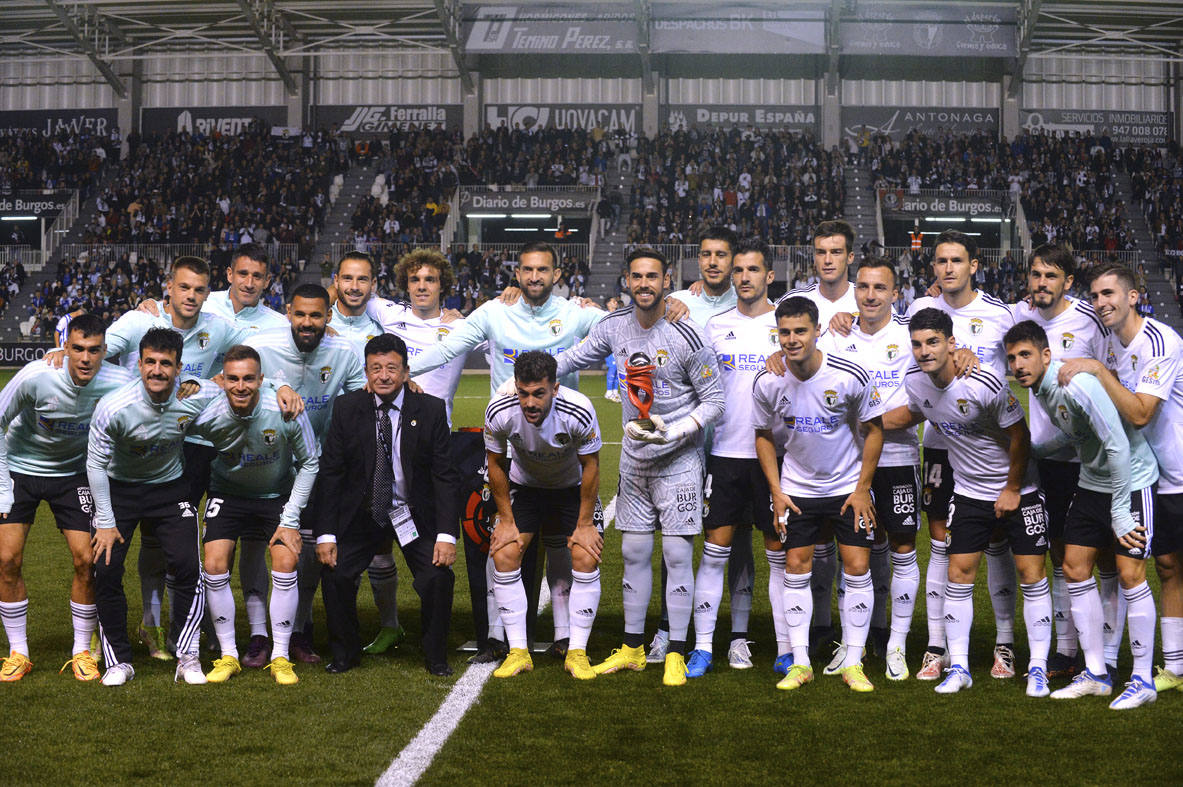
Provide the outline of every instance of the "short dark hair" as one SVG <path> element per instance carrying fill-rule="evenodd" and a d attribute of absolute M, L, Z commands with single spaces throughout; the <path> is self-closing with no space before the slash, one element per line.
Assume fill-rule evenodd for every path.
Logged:
<path fill-rule="evenodd" d="M 1038 259 L 1045 264 L 1060 268 L 1066 277 L 1074 275 L 1076 266 L 1074 257 L 1070 251 L 1054 244 L 1044 244 L 1034 249 L 1030 257 L 1029 266 Z"/>
<path fill-rule="evenodd" d="M 633 261 L 640 258 L 655 259 L 661 263 L 663 274 L 668 272 L 669 264 L 668 260 L 664 254 L 658 250 L 654 248 L 646 246 L 641 246 L 636 248 L 626 256 L 625 265 L 626 271 L 630 268 Z"/>
<path fill-rule="evenodd" d="M 819 312 L 816 304 L 808 298 L 801 296 L 792 296 L 784 299 L 777 305 L 774 316 L 777 321 L 785 317 L 795 317 L 803 315 L 807 315 L 815 327 L 819 325 Z"/>
<path fill-rule="evenodd" d="M 544 241 L 534 241 L 526 243 L 522 246 L 518 253 L 518 261 L 520 262 L 521 256 L 527 253 L 545 253 L 551 255 L 552 265 L 556 270 L 559 266 L 559 259 L 556 251 L 550 244 Z"/>
<path fill-rule="evenodd" d="M 514 376 L 517 381 L 527 383 L 545 381 L 553 384 L 557 379 L 557 362 L 553 356 L 541 350 L 532 350 L 520 354 L 516 359 L 514 365 Z"/>
<path fill-rule="evenodd" d="M 249 360 L 253 360 L 261 367 L 261 358 L 258 352 L 254 348 L 247 345 L 237 344 L 228 349 L 223 358 L 223 364 L 240 361 Z"/>
<path fill-rule="evenodd" d="M 324 287 L 316 283 L 306 282 L 296 287 L 289 300 L 289 304 L 297 298 L 316 299 L 320 299 L 324 301 L 327 307 L 331 302 L 328 292 Z"/>
<path fill-rule="evenodd" d="M 972 236 L 958 230 L 949 229 L 944 231 L 939 234 L 934 242 L 933 247 L 946 243 L 958 244 L 963 246 L 971 260 L 977 259 L 978 253 L 978 248 L 977 243 Z"/>
<path fill-rule="evenodd" d="M 951 318 L 947 313 L 939 309 L 928 307 L 918 311 L 909 321 L 909 332 L 912 333 L 923 330 L 931 330 L 941 333 L 947 338 L 951 338 L 953 334 L 953 326 Z"/>
<path fill-rule="evenodd" d="M 150 329 L 144 334 L 139 343 L 139 351 L 141 356 L 148 350 L 168 352 L 172 352 L 176 363 L 180 364 L 183 348 L 183 339 L 180 333 L 170 328 L 156 327 Z"/>
<path fill-rule="evenodd" d="M 1003 337 L 1004 347 L 1027 341 L 1033 344 L 1041 351 L 1048 348 L 1048 338 L 1045 330 L 1032 320 L 1024 320 L 1012 326 Z"/>
<path fill-rule="evenodd" d="M 737 251 L 738 241 L 736 233 L 726 226 L 720 225 L 715 225 L 706 230 L 699 238 L 699 243 L 708 240 L 714 240 L 726 242 L 731 253 L 733 254 Z"/>
<path fill-rule="evenodd" d="M 84 313 L 72 319 L 68 324 L 67 335 L 77 332 L 81 333 L 82 338 L 87 338 L 93 336 L 105 336 L 106 326 L 103 320 L 98 316 L 92 313 Z"/>
<path fill-rule="evenodd" d="M 351 250 L 342 256 L 337 264 L 335 272 L 339 274 L 342 266 L 346 261 L 353 260 L 365 261 L 370 266 L 371 278 L 376 277 L 377 271 L 373 259 L 368 253 L 357 250 Z"/>
<path fill-rule="evenodd" d="M 1102 276 L 1111 275 L 1116 277 L 1123 287 L 1127 290 L 1135 290 L 1139 289 L 1138 278 L 1136 274 L 1129 268 L 1123 265 L 1117 264 L 1109 264 L 1101 267 L 1093 272 L 1090 283 L 1095 281 Z"/>
<path fill-rule="evenodd" d="M 189 270 L 198 275 L 204 276 L 209 279 L 211 274 L 209 265 L 207 261 L 199 257 L 186 255 L 178 257 L 174 260 L 169 275 L 170 280 L 174 277 L 177 271 L 182 269 Z"/>
<path fill-rule="evenodd" d="M 847 253 L 853 252 L 854 247 L 855 233 L 853 227 L 847 222 L 843 220 L 838 219 L 834 220 L 821 221 L 813 230 L 812 240 L 840 235 L 845 239 Z"/>
<path fill-rule="evenodd" d="M 892 285 L 893 288 L 898 286 L 898 278 L 894 264 L 886 258 L 879 256 L 864 257 L 860 263 L 859 270 L 880 268 L 886 269 L 891 273 Z"/>
<path fill-rule="evenodd" d="M 241 257 L 245 257 L 261 264 L 266 268 L 270 269 L 270 259 L 265 247 L 261 244 L 257 243 L 246 243 L 235 248 L 231 254 L 230 260 L 232 265 L 234 261 Z"/>
<path fill-rule="evenodd" d="M 364 355 L 367 361 L 371 355 L 385 354 L 393 352 L 401 356 L 404 365 L 407 365 L 407 348 L 404 340 L 395 334 L 389 333 L 383 333 L 372 338 L 365 344 Z"/>
<path fill-rule="evenodd" d="M 742 238 L 733 248 L 733 256 L 741 254 L 760 254 L 762 258 L 765 269 L 772 270 L 772 255 L 771 250 L 767 243 L 758 236 Z"/>

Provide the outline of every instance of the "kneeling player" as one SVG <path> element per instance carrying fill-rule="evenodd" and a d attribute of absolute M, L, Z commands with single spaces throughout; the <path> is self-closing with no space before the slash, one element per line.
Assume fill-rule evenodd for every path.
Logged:
<path fill-rule="evenodd" d="M 1063 564 L 1072 614 L 1087 667 L 1070 685 L 1051 694 L 1056 700 L 1092 695 L 1108 696 L 1113 688 L 1105 666 L 1101 599 L 1092 576 L 1099 550 L 1112 547 L 1128 604 L 1127 613 L 1134 660 L 1133 674 L 1124 693 L 1109 706 L 1115 709 L 1131 708 L 1156 700 L 1150 672 L 1154 640 L 1155 607 L 1146 579 L 1145 565 L 1153 532 L 1155 489 L 1159 473 L 1154 453 L 1140 432 L 1123 422 L 1100 382 L 1090 373 L 1078 373 L 1063 387 L 1056 381 L 1062 364 L 1052 360 L 1045 330 L 1030 320 L 1013 326 L 1005 336 L 1008 363 L 1018 382 L 1030 390 L 1060 432 L 1048 442 L 1033 447 L 1038 456 L 1046 456 L 1068 445 L 1074 445 L 1081 458 L 1080 477 L 1065 520 Z"/>
<path fill-rule="evenodd" d="M 533 668 L 526 635 L 527 598 L 521 575 L 522 554 L 536 534 L 566 536 L 573 563 L 569 644 L 565 658 L 565 669 L 579 680 L 595 678 L 585 650 L 601 596 L 599 569 L 602 540 L 592 518 L 598 503 L 600 432 L 595 410 L 586 396 L 558 384 L 556 359 L 541 350 L 522 353 L 514 363 L 515 394 L 494 398 L 486 410 L 485 425 L 489 486 L 499 514 L 491 539 L 490 556 L 494 563 L 494 593 L 511 651 L 493 676 L 505 678 Z M 514 447 L 513 464 L 506 458 L 509 443 Z"/>
<path fill-rule="evenodd" d="M 1004 381 L 986 366 L 960 379 L 951 355 L 955 343 L 950 315 L 933 307 L 918 311 L 910 320 L 911 347 L 918 367 L 908 372 L 905 380 L 910 418 L 894 422 L 898 409 L 886 420 L 888 428 L 917 424 L 926 419 L 948 439 L 948 456 L 954 472 L 954 494 L 949 516 L 949 569 L 944 601 L 945 618 L 951 665 L 944 680 L 935 689 L 940 694 L 954 693 L 973 685 L 968 666 L 969 640 L 973 614 L 973 588 L 981 558 L 995 529 L 1007 534 L 1024 596 L 1024 614 L 1030 651 L 1027 693 L 1031 696 L 1046 695 L 1046 668 L 1051 636 L 1051 598 L 1045 570 L 1045 555 L 1047 551 L 1046 516 L 1029 463 L 1030 437 L 1021 406 Z"/>
<path fill-rule="evenodd" d="M 211 441 L 219 452 L 213 463 L 210 490 L 205 510 L 204 561 L 207 602 L 222 654 L 206 677 L 209 682 L 223 682 L 241 671 L 235 636 L 235 602 L 230 586 L 230 568 L 237 540 L 264 542 L 270 540 L 272 587 L 270 611 L 273 644 L 269 668 L 278 684 L 295 684 L 298 680 L 288 656 L 298 599 L 296 568 L 302 544 L 298 521 L 315 481 L 318 464 L 316 439 L 306 414 L 287 422 L 272 395 L 260 396 L 263 378 L 259 353 L 249 346 L 235 345 L 225 354 L 223 374 L 226 397 L 204 410 L 191 432 Z"/>
<path fill-rule="evenodd" d="M 816 348 L 819 333 L 817 306 L 807 298 L 795 296 L 782 301 L 776 309 L 778 336 L 789 370 L 782 378 L 762 371 L 754 381 L 753 404 L 757 456 L 772 495 L 775 531 L 787 550 L 783 587 L 783 601 L 794 663 L 776 688 L 791 691 L 814 679 L 809 657 L 809 633 L 813 604 L 811 576 L 814 547 L 818 534 L 832 525 L 843 561 L 845 583 L 843 641 L 847 644 L 840 673 L 854 691 L 866 692 L 874 690 L 862 668 L 862 656 L 868 635 L 873 596 L 869 564 L 876 517 L 870 491 L 883 443 L 882 399 L 867 373 L 849 361 Z M 772 429 L 780 421 L 787 429 L 783 463 L 778 473 Z M 857 423 L 866 433 L 861 447 L 852 426 Z"/>

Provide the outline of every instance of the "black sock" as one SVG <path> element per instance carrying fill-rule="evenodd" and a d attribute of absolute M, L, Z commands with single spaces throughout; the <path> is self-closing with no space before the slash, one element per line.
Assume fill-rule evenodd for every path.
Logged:
<path fill-rule="evenodd" d="M 946 650 L 942 647 L 928 646 L 926 650 L 939 656 L 944 655 Z"/>
<path fill-rule="evenodd" d="M 740 640 L 747 640 L 748 632 L 746 631 L 732 631 L 731 636 L 731 641 Z"/>
<path fill-rule="evenodd" d="M 677 641 L 671 640 L 667 653 L 676 653 L 681 655 L 685 655 L 687 647 L 687 643 L 686 640 L 679 640 Z"/>
<path fill-rule="evenodd" d="M 624 636 L 624 644 L 628 647 L 633 648 L 641 646 L 643 643 L 644 633 L 630 633 L 626 632 Z"/>

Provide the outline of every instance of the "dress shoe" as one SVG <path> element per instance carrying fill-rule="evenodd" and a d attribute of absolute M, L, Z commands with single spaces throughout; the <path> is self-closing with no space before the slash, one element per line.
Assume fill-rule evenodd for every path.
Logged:
<path fill-rule="evenodd" d="M 426 663 L 426 669 L 431 675 L 443 677 L 447 677 L 454 674 L 452 669 L 446 662 L 436 663 L 430 663 Z"/>
<path fill-rule="evenodd" d="M 338 674 L 346 672 L 359 665 L 357 660 L 337 660 L 335 659 L 326 665 L 325 672 L 332 674 Z"/>

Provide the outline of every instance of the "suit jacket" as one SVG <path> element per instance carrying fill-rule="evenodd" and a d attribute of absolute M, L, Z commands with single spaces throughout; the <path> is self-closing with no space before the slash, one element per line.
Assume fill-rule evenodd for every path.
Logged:
<path fill-rule="evenodd" d="M 352 530 L 366 532 L 374 527 L 371 503 L 376 450 L 376 411 L 373 394 L 360 390 L 338 396 L 322 448 L 317 493 L 320 503 L 314 527 L 315 535 L 333 534 L 339 538 Z M 436 397 L 405 390 L 401 417 L 400 460 L 411 513 L 421 537 L 434 541 L 439 533 L 459 537 L 460 477 L 449 451 L 450 432 L 444 402 Z"/>

